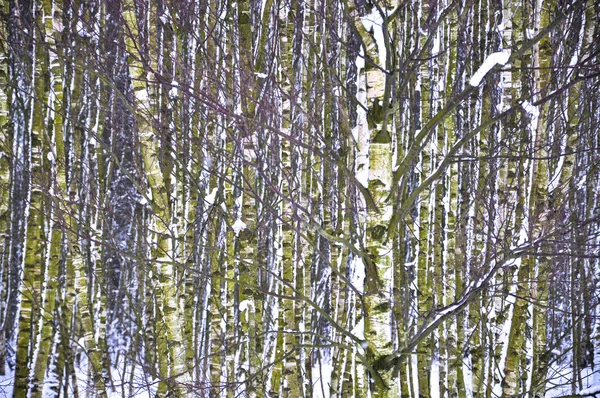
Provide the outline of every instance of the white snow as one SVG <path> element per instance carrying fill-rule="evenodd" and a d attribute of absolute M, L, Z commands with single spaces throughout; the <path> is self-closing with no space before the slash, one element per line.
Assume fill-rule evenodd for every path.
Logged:
<path fill-rule="evenodd" d="M 219 188 L 215 187 L 208 196 L 207 196 L 203 199 L 210 205 L 214 204 L 218 190 L 218 189 Z"/>
<path fill-rule="evenodd" d="M 351 282 L 355 289 L 360 293 L 364 293 L 364 283 L 366 275 L 365 272 L 365 265 L 363 261 L 359 256 L 355 256 L 351 262 L 352 266 L 351 277 Z"/>
<path fill-rule="evenodd" d="M 361 318 L 358 322 L 354 327 L 351 332 L 354 336 L 362 340 L 365 340 L 364 331 L 364 318 Z"/>
<path fill-rule="evenodd" d="M 11 370 L 8 364 L 5 364 L 6 374 L 4 375 L 0 375 L 0 395 L 10 397 L 13 395 L 14 383 L 14 370 Z"/>
<path fill-rule="evenodd" d="M 579 37 L 579 42 L 577 46 L 576 46 L 569 64 L 570 68 L 578 64 L 579 60 L 579 50 L 582 46 L 582 42 L 584 37 L 585 37 L 585 25 L 586 27 L 585 18 L 585 13 L 583 13 L 584 20 L 581 25 Z M 571 69 L 572 72 L 576 69 Z"/>
<path fill-rule="evenodd" d="M 373 30 L 373 35 L 378 49 L 380 66 L 385 69 L 387 53 L 386 55 L 385 38 L 383 32 L 383 17 L 378 9 L 374 7 L 371 13 L 365 17 L 361 17 L 361 21 L 364 27 L 368 32 Z"/>
<path fill-rule="evenodd" d="M 504 33 L 506 29 L 506 26 L 503 19 L 502 22 L 497 25 L 497 28 L 499 36 L 503 36 Z"/>
<path fill-rule="evenodd" d="M 467 357 L 462 361 L 463 376 L 463 380 L 465 384 L 465 388 L 466 398 L 473 398 L 473 382 L 472 367 L 472 363 L 471 354 L 469 353 Z M 465 319 L 469 319 L 466 316 Z M 468 321 L 465 321 L 466 325 Z"/>
<path fill-rule="evenodd" d="M 92 36 L 83 25 L 83 23 L 81 19 L 77 21 L 76 31 L 81 37 L 88 38 Z"/>
<path fill-rule="evenodd" d="M 268 77 L 269 76 L 265 73 L 257 72 L 253 73 L 259 78 L 263 79 Z"/>
<path fill-rule="evenodd" d="M 587 175 L 583 175 L 579 180 L 576 185 L 576 189 L 580 190 L 581 189 L 583 188 L 587 181 Z"/>
<path fill-rule="evenodd" d="M 532 39 L 536 34 L 535 30 L 527 28 L 525 34 L 526 32 L 526 38 L 528 39 Z"/>
<path fill-rule="evenodd" d="M 439 386 L 440 380 L 440 365 L 437 359 L 434 359 L 431 364 L 430 373 L 430 398 L 439 398 L 440 396 Z"/>
<path fill-rule="evenodd" d="M 528 101 L 523 101 L 522 106 L 523 108 L 530 116 L 529 130 L 531 135 L 531 142 L 536 142 L 537 137 L 537 129 L 539 117 L 540 113 L 538 107 L 534 105 Z"/>
<path fill-rule="evenodd" d="M 242 313 L 248 309 L 249 307 L 253 307 L 253 303 L 249 300 L 243 300 L 243 301 L 239 303 L 239 309 L 241 313 Z"/>
<path fill-rule="evenodd" d="M 125 394 L 129 394 L 130 389 L 131 391 L 130 398 L 150 398 L 156 396 L 159 380 L 143 375 L 140 365 L 133 369 L 128 365 L 127 369 L 118 369 L 114 368 L 111 370 L 111 374 L 116 379 L 113 384 L 116 388 L 112 389 L 108 388 L 108 398 L 120 398 Z M 134 372 L 132 380 L 131 372 Z"/>
<path fill-rule="evenodd" d="M 524 110 L 532 116 L 532 120 L 535 117 L 536 121 L 539 116 L 539 109 L 528 101 L 523 101 L 522 106 Z"/>
<path fill-rule="evenodd" d="M 55 391 L 60 389 L 60 383 L 54 371 L 47 370 L 45 376 L 42 389 L 42 397 L 55 397 Z M 4 392 L 0 388 L 0 393 Z"/>
<path fill-rule="evenodd" d="M 440 37 L 439 33 L 436 33 L 435 38 L 434 36 L 433 44 L 431 52 L 432 56 L 438 55 L 440 51 Z M 438 82 L 438 86 L 440 83 L 443 84 L 443 79 L 440 79 Z"/>
<path fill-rule="evenodd" d="M 367 166 L 365 165 L 360 165 L 363 167 L 360 167 L 356 174 L 357 181 L 361 183 L 365 188 L 368 188 L 369 175 L 369 171 Z M 368 162 L 368 157 L 367 160 Z"/>
<path fill-rule="evenodd" d="M 547 391 L 545 396 L 549 398 L 565 396 L 573 394 L 571 382 L 573 375 L 572 362 L 573 364 L 572 351 L 568 351 L 565 360 L 566 365 L 559 365 L 556 361 L 551 364 L 548 374 L 548 381 L 546 384 Z M 582 389 L 576 388 L 574 392 L 580 396 L 593 396 L 600 393 L 600 373 L 597 369 L 597 362 L 595 368 L 587 367 L 581 370 L 581 375 Z"/>
<path fill-rule="evenodd" d="M 146 88 L 143 88 L 135 90 L 135 94 L 137 101 L 141 103 L 141 104 L 145 104 L 148 100 L 149 98 L 148 91 Z"/>
<path fill-rule="evenodd" d="M 171 86 L 172 86 L 168 94 L 170 99 L 176 98 L 178 95 L 178 82 L 174 80 L 171 82 Z"/>
<path fill-rule="evenodd" d="M 227 7 L 223 7 L 220 14 L 219 15 L 219 20 L 222 21 L 226 21 L 227 19 L 228 12 L 228 8 Z"/>
<path fill-rule="evenodd" d="M 241 209 L 243 205 L 243 195 L 240 194 L 240 195 L 235 198 L 234 203 L 234 208 L 239 211 L 239 209 Z"/>
<path fill-rule="evenodd" d="M 167 11 L 165 9 L 165 11 L 159 18 L 164 25 L 168 24 L 169 20 L 169 15 Z"/>
<path fill-rule="evenodd" d="M 312 371 L 313 397 L 318 398 L 329 398 L 330 396 L 331 378 L 333 370 L 331 355 L 330 350 L 325 349 L 321 351 L 321 356 L 320 360 L 316 360 L 313 365 Z"/>
<path fill-rule="evenodd" d="M 600 394 L 600 385 L 597 385 L 587 388 L 584 389 L 579 392 L 580 395 L 585 395 Z"/>
<path fill-rule="evenodd" d="M 496 52 L 491 54 L 490 54 L 476 72 L 471 78 L 469 82 L 471 86 L 475 87 L 479 86 L 482 80 L 485 76 L 494 66 L 499 65 L 505 65 L 508 61 L 510 57 L 510 52 Z"/>
<path fill-rule="evenodd" d="M 563 167 L 565 159 L 564 153 L 566 149 L 566 135 L 564 135 L 561 140 L 560 153 L 558 162 L 555 170 L 548 184 L 548 192 L 553 192 L 559 185 Z"/>
<path fill-rule="evenodd" d="M 237 237 L 240 231 L 245 230 L 247 225 L 242 220 L 238 218 L 234 223 L 232 226 L 233 229 Z"/>
<path fill-rule="evenodd" d="M 420 392 L 419 385 L 419 379 L 418 360 L 418 356 L 416 355 L 411 355 L 412 375 L 411 380 L 412 378 L 413 392 L 414 396 L 418 397 Z"/>
<path fill-rule="evenodd" d="M 359 77 L 361 70 L 365 67 L 364 52 L 362 47 L 361 47 L 358 55 L 355 62 L 357 69 L 357 74 Z"/>

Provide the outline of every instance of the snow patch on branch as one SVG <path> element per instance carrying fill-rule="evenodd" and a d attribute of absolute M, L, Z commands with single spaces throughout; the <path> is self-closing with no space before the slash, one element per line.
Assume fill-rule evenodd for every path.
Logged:
<path fill-rule="evenodd" d="M 538 108 L 532 104 L 528 101 L 523 101 L 522 106 L 525 111 L 534 118 L 535 118 L 539 117 L 539 113 L 540 115 Z"/>
<path fill-rule="evenodd" d="M 216 186 L 211 192 L 211 193 L 204 198 L 205 202 L 206 202 L 210 205 L 214 204 L 218 190 L 218 189 Z"/>
<path fill-rule="evenodd" d="M 243 301 L 239 303 L 239 307 L 240 313 L 242 313 L 249 309 L 252 311 L 254 310 L 254 306 L 252 302 L 249 300 L 243 300 Z"/>
<path fill-rule="evenodd" d="M 471 78 L 469 82 L 471 86 L 475 87 L 479 86 L 482 80 L 487 74 L 491 69 L 497 65 L 505 65 L 508 61 L 510 57 L 510 52 L 496 52 L 491 54 L 490 54 L 476 72 Z"/>
<path fill-rule="evenodd" d="M 239 217 L 234 223 L 232 226 L 233 229 L 236 235 L 237 236 L 242 230 L 246 229 L 246 223 L 244 223 Z"/>

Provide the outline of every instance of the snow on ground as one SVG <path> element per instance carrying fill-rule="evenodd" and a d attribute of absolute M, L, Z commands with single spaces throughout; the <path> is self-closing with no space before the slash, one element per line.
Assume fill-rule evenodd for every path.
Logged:
<path fill-rule="evenodd" d="M 319 361 L 315 361 L 312 368 L 313 397 L 318 398 L 329 398 L 330 396 L 331 377 L 333 372 L 331 353 L 329 350 L 325 349 L 322 356 Z"/>
<path fill-rule="evenodd" d="M 354 288 L 360 293 L 364 293 L 364 283 L 366 276 L 365 269 L 365 265 L 361 257 L 357 256 L 353 256 L 351 261 L 350 274 L 350 280 Z"/>
<path fill-rule="evenodd" d="M 11 370 L 7 363 L 5 365 L 6 375 L 0 375 L 0 396 L 9 397 L 13 396 L 14 382 L 14 370 Z"/>
<path fill-rule="evenodd" d="M 112 368 L 113 382 L 114 389 L 108 389 L 108 398 L 120 398 L 124 397 L 141 398 L 148 398 L 155 397 L 156 395 L 158 384 L 158 380 L 153 380 L 148 376 L 143 374 L 143 373 L 139 367 L 135 369 L 133 379 L 131 379 L 131 368 L 129 365 L 125 371 Z M 128 380 L 122 380 L 126 378 Z"/>
<path fill-rule="evenodd" d="M 573 379 L 572 364 L 572 351 L 565 353 L 565 359 L 559 363 L 555 362 L 551 367 L 548 376 L 548 381 L 546 385 L 547 391 L 545 397 L 548 398 L 565 396 L 573 394 L 571 383 Z M 595 348 L 595 366 L 585 368 L 581 371 L 582 389 L 576 388 L 574 392 L 579 395 L 594 394 L 600 394 L 600 345 Z"/>
<path fill-rule="evenodd" d="M 546 398 L 559 397 L 572 394 L 571 381 L 573 378 L 572 370 L 570 366 L 554 366 L 549 375 L 549 380 L 546 386 L 547 389 Z M 583 369 L 582 374 L 582 388 L 580 391 L 577 387 L 574 393 L 582 395 L 596 393 L 600 393 L 600 370 L 597 365 L 594 370 L 590 367 Z"/>
<path fill-rule="evenodd" d="M 111 367 L 110 375 L 111 381 L 106 386 L 107 394 L 108 398 L 121 398 L 125 397 L 138 398 L 148 398 L 155 397 L 157 392 L 158 380 L 154 380 L 148 375 L 144 373 L 140 365 L 137 365 L 134 369 L 129 363 L 126 367 L 121 360 L 116 366 Z M 87 376 L 88 374 L 88 364 L 84 355 L 76 370 L 77 387 L 81 396 L 88 396 L 85 392 L 91 388 L 92 393 L 96 390 L 89 385 L 90 381 Z"/>

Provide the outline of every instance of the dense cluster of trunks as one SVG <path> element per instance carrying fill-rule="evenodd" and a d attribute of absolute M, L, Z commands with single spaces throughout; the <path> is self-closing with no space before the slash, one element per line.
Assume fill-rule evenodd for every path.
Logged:
<path fill-rule="evenodd" d="M 599 383 L 600 278 L 600 4 L 593 0 L 148 0 L 0 0 L 0 394 L 39 397 L 187 396 L 258 397 L 538 397 L 585 393 Z"/>

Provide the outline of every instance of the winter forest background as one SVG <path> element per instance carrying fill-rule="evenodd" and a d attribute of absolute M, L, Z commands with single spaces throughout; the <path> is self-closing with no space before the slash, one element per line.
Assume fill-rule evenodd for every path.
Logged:
<path fill-rule="evenodd" d="M 218 397 L 497 397 L 592 396 L 600 387 L 600 2 L 591 0 L 0 0 L 0 396 L 31 397 Z"/>

